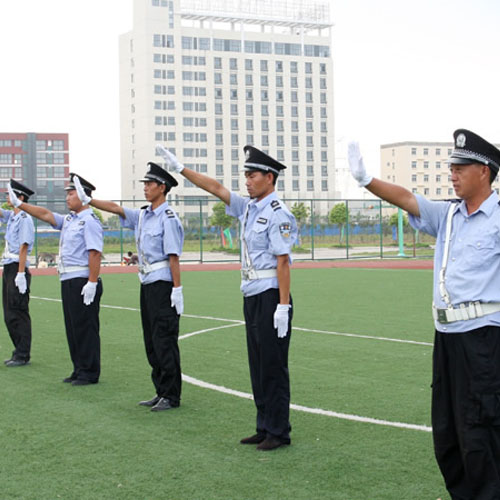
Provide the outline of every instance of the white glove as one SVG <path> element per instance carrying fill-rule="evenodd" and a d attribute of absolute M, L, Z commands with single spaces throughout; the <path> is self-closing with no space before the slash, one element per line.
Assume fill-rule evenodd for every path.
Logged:
<path fill-rule="evenodd" d="M 183 314 L 184 306 L 184 301 L 183 297 L 182 286 L 178 286 L 180 287 L 174 287 L 172 288 L 171 297 L 171 306 L 176 308 L 178 316 Z"/>
<path fill-rule="evenodd" d="M 26 293 L 27 289 L 27 283 L 26 279 L 25 272 L 18 272 L 15 278 L 15 285 L 16 285 L 18 289 L 20 294 L 22 294 Z"/>
<path fill-rule="evenodd" d="M 164 159 L 167 165 L 169 171 L 174 172 L 181 173 L 185 166 L 179 162 L 176 156 L 163 146 L 158 143 L 156 147 L 156 152 Z"/>
<path fill-rule="evenodd" d="M 358 142 L 352 142 L 348 143 L 348 161 L 350 170 L 353 177 L 357 180 L 360 187 L 365 187 L 373 180 L 373 176 L 369 175 L 366 171 L 363 160 L 360 150 Z"/>
<path fill-rule="evenodd" d="M 92 198 L 86 194 L 82 186 L 79 178 L 75 175 L 74 177 L 73 175 L 73 181 L 78 197 L 82 203 L 83 205 L 87 205 L 91 202 Z"/>
<path fill-rule="evenodd" d="M 274 328 L 277 329 L 277 334 L 278 338 L 282 338 L 286 337 L 288 329 L 289 315 L 289 308 L 292 307 L 288 304 L 278 304 L 276 310 L 274 314 Z"/>
<path fill-rule="evenodd" d="M 81 291 L 81 295 L 83 295 L 83 300 L 84 304 L 88 306 L 89 305 L 93 302 L 95 297 L 97 285 L 97 282 L 92 282 L 88 281 L 84 286 Z"/>
<path fill-rule="evenodd" d="M 18 198 L 14 192 L 10 183 L 10 181 L 7 185 L 8 193 L 10 202 L 14 207 L 18 208 L 23 202 L 20 200 Z"/>

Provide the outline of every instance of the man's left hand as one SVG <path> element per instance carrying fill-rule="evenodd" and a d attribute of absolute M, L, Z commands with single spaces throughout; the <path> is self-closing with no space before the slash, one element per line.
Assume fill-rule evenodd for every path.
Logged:
<path fill-rule="evenodd" d="M 81 295 L 83 295 L 83 300 L 84 304 L 88 306 L 89 305 L 93 302 L 95 297 L 97 285 L 97 282 L 92 282 L 88 281 L 84 286 L 81 291 Z"/>
<path fill-rule="evenodd" d="M 290 304 L 278 304 L 276 310 L 274 314 L 274 328 L 277 329 L 277 334 L 278 338 L 282 338 L 286 337 L 288 331 L 289 315 L 289 310 L 291 306 Z"/>
<path fill-rule="evenodd" d="M 174 287 L 172 288 L 171 297 L 171 306 L 175 308 L 177 312 L 178 316 L 183 314 L 184 306 L 183 294 L 182 290 L 182 286 L 178 286 L 180 287 Z"/>
<path fill-rule="evenodd" d="M 20 294 L 22 294 L 26 293 L 27 289 L 27 283 L 26 279 L 25 272 L 18 272 L 15 278 L 15 285 L 16 285 L 18 289 Z"/>

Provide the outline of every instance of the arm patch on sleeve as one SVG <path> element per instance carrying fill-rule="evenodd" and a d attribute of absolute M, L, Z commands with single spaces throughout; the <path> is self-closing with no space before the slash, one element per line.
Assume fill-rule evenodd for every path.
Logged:
<path fill-rule="evenodd" d="M 280 234 L 285 238 L 289 238 L 290 236 L 291 228 L 291 224 L 289 223 L 290 222 L 280 223 L 279 228 Z"/>

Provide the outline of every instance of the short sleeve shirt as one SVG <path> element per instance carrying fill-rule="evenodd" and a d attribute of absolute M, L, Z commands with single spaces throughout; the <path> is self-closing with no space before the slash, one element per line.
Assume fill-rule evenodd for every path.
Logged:
<path fill-rule="evenodd" d="M 245 229 L 244 235 L 246 242 L 250 259 L 255 270 L 276 269 L 277 265 L 277 255 L 288 255 L 290 264 L 292 261 L 292 248 L 297 236 L 297 227 L 295 218 L 285 205 L 278 197 L 275 191 L 259 201 L 231 192 L 230 203 L 226 208 L 227 214 L 238 218 Z M 278 279 L 274 277 L 255 280 L 242 280 L 241 290 L 245 296 L 252 296 L 272 288 L 279 288 Z M 248 217 L 245 225 L 245 215 L 248 204 Z M 244 264 L 244 258 L 242 254 L 242 261 Z"/>
<path fill-rule="evenodd" d="M 464 201 L 457 203 L 452 220 L 452 228 L 445 277 L 445 285 L 453 306 L 474 301 L 487 302 L 500 302 L 500 211 L 499 196 L 493 191 L 475 212 L 468 214 L 466 205 Z M 439 289 L 439 274 L 442 266 L 446 229 L 447 212 L 451 202 L 431 202 L 420 195 L 416 195 L 421 217 L 409 216 L 409 221 L 414 228 L 436 237 L 436 245 L 434 259 L 433 301 L 437 308 L 447 308 Z M 500 326 L 500 311 L 475 319 L 442 324 L 435 322 L 437 330 L 448 333 L 469 331 L 488 325 Z"/>
<path fill-rule="evenodd" d="M 59 259 L 65 267 L 86 267 L 86 269 L 76 271 L 60 273 L 60 281 L 80 277 L 89 277 L 89 251 L 94 250 L 102 253 L 103 247 L 103 231 L 102 226 L 98 218 L 90 208 L 77 213 L 72 212 L 66 215 L 62 215 L 57 213 L 53 213 L 56 223 L 54 227 L 61 231 L 60 240 Z"/>
<path fill-rule="evenodd" d="M 16 214 L 11 210 L 2 210 L 0 220 L 7 224 L 5 236 L 6 244 L 6 250 L 10 255 L 4 255 L 2 258 L 2 264 L 4 265 L 16 262 L 19 262 L 19 257 L 20 247 L 24 244 L 28 244 L 28 256 L 31 252 L 34 241 L 34 225 L 31 216 L 22 211 L 21 211 Z M 29 265 L 28 259 L 26 264 Z"/>
<path fill-rule="evenodd" d="M 125 218 L 120 218 L 121 226 L 134 230 L 138 254 L 139 266 L 169 260 L 169 255 L 181 255 L 184 238 L 184 231 L 179 218 L 173 209 L 169 206 L 168 202 L 165 202 L 152 211 L 151 206 L 138 210 L 134 209 L 124 208 Z M 158 281 L 172 281 L 172 275 L 169 267 L 164 267 L 146 274 L 138 273 L 142 285 Z M 139 222 L 141 210 L 144 211 L 141 224 Z"/>

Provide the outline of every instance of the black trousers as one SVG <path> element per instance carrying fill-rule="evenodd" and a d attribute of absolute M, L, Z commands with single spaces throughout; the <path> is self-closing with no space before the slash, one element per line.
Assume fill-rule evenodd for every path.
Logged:
<path fill-rule="evenodd" d="M 142 324 L 145 348 L 148 361 L 152 369 L 151 376 L 157 395 L 169 399 L 173 406 L 179 405 L 181 396 L 181 376 L 180 355 L 178 346 L 179 326 L 179 316 L 175 308 L 171 306 L 171 295 L 173 283 L 165 281 L 159 281 L 148 284 L 141 285 L 140 294 L 140 303 Z"/>
<path fill-rule="evenodd" d="M 446 334 L 436 331 L 433 362 L 432 421 L 435 455 L 447 488 L 453 500 L 500 500 L 500 327 L 486 326 L 466 333 Z"/>
<path fill-rule="evenodd" d="M 11 358 L 26 361 L 30 361 L 30 355 L 32 335 L 31 322 L 29 311 L 29 295 L 30 291 L 31 275 L 27 267 L 25 270 L 27 285 L 27 290 L 25 294 L 20 294 L 18 289 L 15 283 L 15 279 L 18 272 L 19 264 L 15 263 L 7 264 L 3 266 L 2 288 L 3 296 L 2 296 L 4 319 L 8 332 L 14 346 L 14 350 Z"/>
<path fill-rule="evenodd" d="M 291 333 L 291 322 L 293 314 L 293 307 L 289 311 L 289 326 L 287 334 L 284 338 L 278 338 L 277 331 L 273 325 L 273 316 L 279 301 L 279 289 L 269 289 L 259 294 L 244 298 L 244 312 L 250 373 L 254 400 L 257 410 L 257 433 L 271 435 L 279 438 L 284 442 L 289 443 L 291 426 L 289 421 L 290 389 L 288 363 L 288 355 Z"/>
<path fill-rule="evenodd" d="M 94 301 L 88 306 L 83 303 L 82 289 L 87 282 L 88 278 L 74 278 L 67 280 L 61 281 L 61 293 L 65 325 L 68 344 L 73 367 L 72 378 L 87 380 L 91 382 L 98 382 L 100 374 L 100 337 L 99 332 L 100 328 L 99 317 L 100 300 L 103 292 L 102 282 L 99 277 Z"/>

